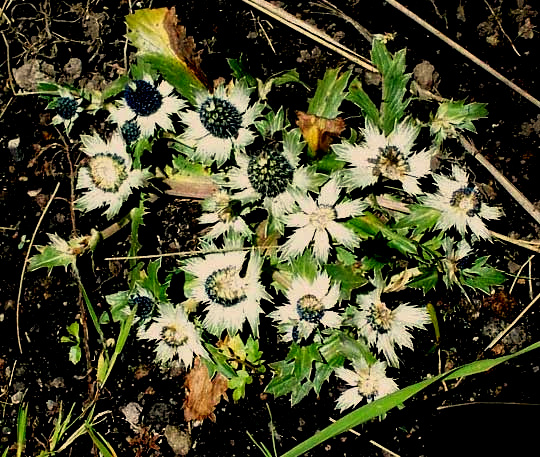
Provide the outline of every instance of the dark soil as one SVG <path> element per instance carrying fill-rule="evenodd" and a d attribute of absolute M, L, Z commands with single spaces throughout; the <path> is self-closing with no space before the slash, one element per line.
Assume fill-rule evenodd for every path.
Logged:
<path fill-rule="evenodd" d="M 80 291 L 71 275 L 57 268 L 49 275 L 43 270 L 25 274 L 19 311 L 22 354 L 18 347 L 16 313 L 19 282 L 29 243 L 42 212 L 59 182 L 59 190 L 40 226 L 33 244 L 46 245 L 48 232 L 67 238 L 74 231 L 82 235 L 107 226 L 97 214 L 71 214 L 72 180 L 81 156 L 78 143 L 70 141 L 53 125 L 44 100 L 35 95 L 14 96 L 12 89 L 35 90 L 22 71 L 38 61 L 42 73 L 58 82 L 97 88 L 121 75 L 124 69 L 125 31 L 124 16 L 133 8 L 172 6 L 202 52 L 203 69 L 211 79 L 230 74 L 225 58 L 244 58 L 251 73 L 262 80 L 279 71 L 296 68 L 304 81 L 313 88 L 327 68 L 348 67 L 376 93 L 364 71 L 341 57 L 239 2 L 216 0 L 172 2 L 91 0 L 87 2 L 33 0 L 7 3 L 0 25 L 5 43 L 0 43 L 0 150 L 0 246 L 2 269 L 0 276 L 0 401 L 2 405 L 0 451 L 15 442 L 17 409 L 23 395 L 30 408 L 26 455 L 37 455 L 51 433 L 60 403 L 79 411 L 90 390 L 84 357 L 77 366 L 68 362 L 66 345 L 59 342 L 67 327 L 79 317 Z M 292 409 L 288 400 L 263 393 L 272 374 L 267 373 L 247 388 L 247 398 L 238 403 L 222 401 L 216 411 L 216 420 L 191 429 L 183 421 L 183 373 L 163 373 L 152 364 L 152 349 L 134 344 L 126 348 L 97 404 L 97 411 L 109 411 L 98 428 L 121 456 L 174 456 L 163 434 L 166 425 L 179 425 L 192 436 L 191 456 L 255 456 L 259 453 L 245 432 L 271 447 L 271 430 L 267 404 L 272 414 L 278 452 L 284 452 L 340 417 L 334 405 L 340 389 L 325 386 L 319 399 L 311 395 Z M 486 455 L 522 455 L 536 442 L 532 418 L 539 413 L 540 366 L 535 352 L 481 375 L 432 387 L 406 403 L 405 408 L 390 412 L 385 420 L 372 422 L 328 441 L 306 455 L 314 456 L 390 456 L 378 444 L 401 456 Z M 344 0 L 334 4 L 373 33 L 397 33 L 389 48 L 394 52 L 406 46 L 409 69 L 427 60 L 435 67 L 437 89 L 444 97 L 488 103 L 490 117 L 478 122 L 474 142 L 484 155 L 539 207 L 540 198 L 534 172 L 539 168 L 540 120 L 539 109 L 384 2 Z M 406 6 L 530 93 L 539 97 L 540 33 L 534 27 L 540 20 L 535 2 L 524 0 L 489 0 L 490 4 L 521 56 L 517 55 L 485 3 L 473 0 L 447 1 L 419 0 L 405 2 Z M 510 295 L 511 280 L 493 296 L 470 295 L 471 303 L 457 293 L 430 296 L 439 313 L 442 337 L 439 354 L 430 352 L 434 338 L 431 330 L 416 335 L 414 354 L 405 352 L 398 385 L 404 386 L 476 358 L 496 334 L 514 319 L 540 289 L 534 260 L 530 280 L 519 280 Z M 199 203 L 163 196 L 151 205 L 140 234 L 143 255 L 195 249 L 197 243 Z M 84 282 L 99 313 L 107 308 L 104 296 L 127 288 L 126 263 L 103 259 L 126 253 L 129 245 L 129 227 L 104 242 L 81 266 Z M 464 162 L 496 203 L 504 208 L 506 217 L 489 228 L 517 239 L 539 239 L 539 226 L 472 157 L 463 157 L 457 144 L 455 158 Z M 305 0 L 278 2 L 284 9 L 317 26 L 362 55 L 368 56 L 370 47 L 352 25 Z M 488 356 L 508 354 L 540 339 L 538 313 L 533 309 Z M 532 252 L 496 241 L 485 248 L 499 269 L 514 275 Z M 269 103 L 276 107 L 285 102 L 291 111 L 306 109 L 309 92 L 297 85 L 281 87 L 273 92 Z M 141 446 L 127 444 L 136 435 L 121 412 L 132 401 L 142 406 L 141 421 L 149 430 Z M 275 343 L 275 335 L 262 335 L 261 346 L 266 361 L 280 360 L 284 349 Z M 81 438 L 64 455 L 98 455 L 88 438 Z M 92 124 L 80 122 L 70 136 L 104 130 L 104 119 L 98 117 Z M 170 299 L 181 298 L 181 284 L 172 283 Z M 163 258 L 163 272 L 177 265 L 173 257 Z M 91 363 L 95 367 L 100 347 L 91 346 Z M 152 435 L 159 451 L 149 449 Z M 132 61 L 134 49 L 127 47 L 127 56 Z M 20 138 L 17 148 L 9 141 Z M 166 145 L 160 153 L 171 154 Z M 17 83 L 9 76 L 17 72 Z"/>

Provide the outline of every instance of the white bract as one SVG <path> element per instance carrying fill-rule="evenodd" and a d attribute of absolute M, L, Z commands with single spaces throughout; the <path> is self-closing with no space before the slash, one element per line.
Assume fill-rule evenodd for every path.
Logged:
<path fill-rule="evenodd" d="M 446 255 L 446 257 L 442 259 L 442 265 L 444 274 L 443 279 L 447 287 L 451 287 L 453 283 L 460 284 L 458 276 L 460 270 L 464 268 L 467 262 L 467 259 L 472 255 L 472 249 L 468 243 L 464 240 L 461 240 L 457 245 L 452 238 L 445 238 L 442 242 L 442 246 Z"/>
<path fill-rule="evenodd" d="M 321 262 L 327 262 L 331 247 L 329 234 L 336 244 L 340 244 L 349 249 L 357 247 L 359 243 L 359 238 L 352 230 L 336 220 L 350 218 L 360 214 L 365 205 L 357 200 L 339 202 L 341 187 L 335 176 L 322 187 L 316 202 L 310 195 L 297 194 L 296 199 L 300 211 L 284 216 L 285 226 L 297 228 L 282 247 L 281 252 L 284 258 L 292 258 L 301 255 L 313 241 L 313 252 L 316 259 Z"/>
<path fill-rule="evenodd" d="M 346 369 L 341 367 L 337 368 L 335 372 L 338 377 L 345 381 L 348 385 L 353 386 L 341 394 L 337 401 L 336 407 L 342 410 L 355 406 L 365 399 L 368 403 L 398 390 L 398 387 L 394 380 L 386 376 L 386 363 L 378 361 L 370 365 L 363 359 L 353 363 L 353 370 Z"/>
<path fill-rule="evenodd" d="M 273 312 L 268 315 L 278 322 L 278 326 L 283 335 L 283 341 L 296 341 L 308 338 L 319 325 L 332 328 L 338 328 L 341 322 L 341 316 L 336 312 L 330 310 L 338 303 L 340 291 L 339 283 L 331 285 L 330 279 L 326 272 L 318 273 L 313 280 L 300 276 L 295 277 L 286 293 L 288 304 L 279 307 Z"/>
<path fill-rule="evenodd" d="M 232 149 L 241 150 L 254 141 L 254 135 L 248 128 L 259 114 L 261 108 L 257 102 L 249 108 L 250 95 L 251 91 L 244 82 L 240 82 L 226 86 L 222 84 L 217 87 L 213 94 L 206 92 L 196 92 L 196 105 L 195 110 L 188 110 L 180 115 L 181 120 L 187 127 L 186 131 L 179 138 L 194 150 L 191 155 L 192 159 L 208 164 L 214 161 L 220 166 L 229 158 Z"/>
<path fill-rule="evenodd" d="M 126 151 L 126 147 L 119 133 L 114 133 L 109 143 L 104 141 L 100 137 L 84 135 L 80 137 L 83 144 L 82 150 L 89 156 L 87 164 L 80 169 L 78 174 L 77 189 L 88 189 L 76 202 L 76 207 L 81 210 L 88 211 L 104 206 L 109 206 L 104 213 L 109 219 L 118 213 L 123 203 L 129 196 L 134 188 L 142 186 L 148 176 L 146 172 L 136 169 L 132 171 L 132 159 Z"/>
<path fill-rule="evenodd" d="M 233 201 L 230 195 L 225 190 L 218 190 L 210 197 L 203 201 L 202 206 L 203 213 L 199 220 L 201 224 L 212 224 L 210 231 L 204 235 L 205 238 L 214 239 L 221 235 L 236 234 L 247 237 L 252 233 L 250 228 L 239 214 L 236 214 L 236 210 L 233 206 Z"/>
<path fill-rule="evenodd" d="M 173 95 L 173 86 L 163 79 L 157 86 L 152 77 L 145 75 L 143 79 L 131 81 L 125 88 L 123 97 L 115 107 L 111 108 L 110 119 L 119 125 L 127 142 L 132 143 L 139 135 L 147 137 L 153 134 L 157 126 L 169 131 L 174 131 L 169 115 L 177 113 L 186 106 L 186 102 Z"/>
<path fill-rule="evenodd" d="M 233 167 L 228 173 L 229 184 L 232 189 L 240 190 L 234 197 L 244 202 L 261 200 L 271 216 L 280 219 L 284 214 L 293 212 L 296 206 L 295 199 L 295 193 L 305 194 L 309 190 L 315 191 L 321 183 L 320 175 L 316 174 L 312 167 L 299 166 L 299 155 L 303 146 L 299 139 L 300 135 L 298 129 L 291 132 L 283 132 L 284 139 L 281 146 L 271 145 L 256 153 L 249 155 L 241 153 L 236 155 L 237 167 Z"/>
<path fill-rule="evenodd" d="M 258 332 L 259 315 L 262 311 L 260 304 L 261 299 L 271 300 L 269 296 L 259 281 L 262 262 L 261 256 L 251 252 L 245 275 L 241 276 L 247 253 L 243 251 L 232 251 L 234 252 L 209 254 L 202 258 L 194 258 L 186 261 L 182 269 L 195 277 L 188 297 L 206 305 L 206 314 L 203 325 L 210 333 L 220 336 L 225 329 L 232 335 L 242 329 L 243 323 L 247 319 L 255 337 Z"/>
<path fill-rule="evenodd" d="M 378 288 L 367 294 L 359 295 L 357 299 L 359 308 L 353 314 L 352 323 L 358 328 L 359 332 L 367 341 L 370 346 L 374 346 L 388 361 L 393 366 L 399 366 L 399 359 L 396 353 L 395 346 L 413 349 L 412 337 L 408 330 L 415 328 L 424 329 L 424 325 L 429 322 L 429 314 L 423 309 L 401 303 L 396 309 L 390 309 L 381 299 L 381 288 Z"/>
<path fill-rule="evenodd" d="M 194 355 L 207 356 L 206 350 L 202 346 L 200 338 L 195 327 L 187 318 L 181 306 L 174 306 L 171 304 L 160 304 L 158 308 L 159 317 L 154 320 L 147 329 L 139 333 L 139 338 L 151 340 L 158 344 L 155 349 L 156 355 L 156 361 L 163 365 L 178 362 L 189 368 L 192 364 Z"/>
<path fill-rule="evenodd" d="M 498 208 L 491 207 L 483 203 L 481 195 L 476 185 L 470 185 L 467 173 L 457 166 L 452 166 L 452 178 L 440 175 L 433 175 L 439 189 L 437 194 L 427 196 L 423 201 L 424 205 L 438 210 L 442 213 L 435 227 L 445 231 L 454 226 L 463 236 L 468 228 L 479 238 L 490 238 L 489 231 L 481 219 L 497 219 L 502 215 Z"/>
<path fill-rule="evenodd" d="M 368 123 L 363 132 L 365 141 L 359 145 L 353 145 L 346 143 L 332 146 L 338 157 L 351 166 L 345 170 L 346 184 L 351 188 L 363 188 L 376 183 L 381 176 L 387 179 L 401 182 L 404 191 L 414 195 L 422 193 L 418 183 L 418 179 L 430 173 L 430 153 L 424 150 L 414 154 L 412 148 L 418 133 L 418 129 L 405 120 L 404 122 L 396 125 L 393 131 L 387 136 L 380 132 L 378 128 Z"/>

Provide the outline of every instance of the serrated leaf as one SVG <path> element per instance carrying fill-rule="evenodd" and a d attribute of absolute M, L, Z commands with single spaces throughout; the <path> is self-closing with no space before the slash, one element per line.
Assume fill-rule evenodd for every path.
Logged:
<path fill-rule="evenodd" d="M 407 284 L 409 287 L 422 289 L 424 293 L 426 293 L 435 287 L 439 280 L 439 272 L 435 267 L 426 269 L 422 267 L 420 267 L 421 274 Z"/>
<path fill-rule="evenodd" d="M 286 360 L 294 360 L 294 368 L 293 375 L 300 381 L 305 379 L 309 379 L 313 368 L 313 362 L 317 361 L 322 363 L 322 360 L 318 350 L 319 346 L 318 344 L 314 343 L 308 346 L 301 346 L 295 343 L 293 343 Z"/>
<path fill-rule="evenodd" d="M 327 264 L 324 269 L 333 280 L 340 283 L 340 290 L 341 298 L 345 300 L 350 299 L 351 292 L 356 289 L 364 285 L 369 282 L 364 276 L 363 270 L 359 265 Z"/>
<path fill-rule="evenodd" d="M 400 218 L 394 226 L 396 228 L 406 228 L 408 227 L 413 228 L 413 235 L 417 236 L 434 227 L 439 219 L 441 214 L 439 210 L 421 205 L 413 205 L 410 207 L 411 213 Z"/>
<path fill-rule="evenodd" d="M 264 82 L 257 79 L 259 91 L 259 98 L 263 101 L 267 99 L 268 94 L 271 90 L 273 86 L 277 86 L 288 83 L 298 83 L 302 85 L 309 90 L 309 86 L 300 80 L 299 73 L 294 69 L 278 73 L 273 75 Z"/>
<path fill-rule="evenodd" d="M 308 113 L 321 117 L 329 119 L 334 119 L 340 115 L 339 108 L 346 96 L 346 87 L 352 71 L 347 71 L 340 74 L 340 68 L 326 70 L 323 80 L 319 80 L 314 96 L 310 101 L 308 109 Z"/>
<path fill-rule="evenodd" d="M 186 98 L 196 106 L 196 99 L 195 94 L 197 90 L 205 90 L 208 86 L 205 76 L 199 68 L 200 58 L 194 51 L 194 40 L 186 36 L 185 28 L 177 25 L 177 19 L 174 8 L 144 9 L 138 10 L 126 17 L 129 30 L 127 35 L 132 44 L 137 48 L 140 61 L 147 63 L 157 70 Z"/>
<path fill-rule="evenodd" d="M 293 406 L 297 404 L 307 396 L 312 388 L 314 387 L 312 382 L 311 381 L 307 381 L 303 383 L 302 383 L 294 390 L 293 391 L 291 397 L 291 406 Z"/>
<path fill-rule="evenodd" d="M 485 265 L 489 256 L 484 256 L 477 259 L 471 268 L 461 270 L 460 278 L 462 283 L 474 289 L 479 289 L 486 293 L 490 293 L 492 287 L 504 283 L 506 276 L 502 273 L 489 265 Z"/>
<path fill-rule="evenodd" d="M 431 134 L 435 136 L 435 141 L 439 143 L 448 137 L 452 138 L 456 136 L 459 130 L 467 130 L 473 132 L 477 131 L 472 121 L 487 117 L 488 112 L 486 108 L 486 104 L 480 103 L 472 103 L 465 105 L 465 100 L 455 101 L 450 100 L 441 103 L 435 115 L 431 120 L 430 127 Z"/>
<path fill-rule="evenodd" d="M 270 393 L 276 397 L 286 395 L 295 390 L 300 384 L 294 375 L 294 364 L 286 361 L 281 361 L 270 364 L 270 366 L 274 371 L 273 377 L 265 389 L 265 392 Z"/>
<path fill-rule="evenodd" d="M 101 103 L 109 98 L 115 97 L 123 91 L 130 80 L 129 76 L 123 75 L 118 78 L 110 83 L 105 87 L 101 93 Z"/>
<path fill-rule="evenodd" d="M 219 373 L 230 379 L 233 378 L 236 374 L 235 370 L 233 369 L 227 361 L 227 357 L 212 345 L 208 343 L 205 343 L 205 347 L 211 355 L 213 360 L 215 363 L 215 367 Z"/>
<path fill-rule="evenodd" d="M 227 62 L 232 71 L 234 77 L 239 80 L 244 79 L 251 88 L 257 85 L 257 79 L 252 76 L 247 69 L 244 59 L 243 55 L 240 55 L 239 59 L 227 58 Z"/>
<path fill-rule="evenodd" d="M 363 89 L 360 81 L 355 78 L 351 83 L 349 87 L 349 92 L 346 99 L 357 105 L 361 110 L 364 117 L 375 126 L 382 128 L 379 110 L 367 94 Z"/>
<path fill-rule="evenodd" d="M 67 267 L 75 263 L 77 257 L 72 253 L 61 250 L 51 245 L 48 245 L 43 247 L 38 247 L 41 251 L 41 253 L 31 257 L 29 261 L 28 271 L 33 271 L 42 268 L 48 268 L 50 271 L 53 267 L 60 266 Z"/>

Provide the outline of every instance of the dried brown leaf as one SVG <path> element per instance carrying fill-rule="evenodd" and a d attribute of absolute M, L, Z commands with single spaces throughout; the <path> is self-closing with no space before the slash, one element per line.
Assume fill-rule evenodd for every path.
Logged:
<path fill-rule="evenodd" d="M 208 418 L 215 422 L 214 410 L 223 395 L 226 399 L 226 391 L 228 387 L 228 383 L 227 378 L 220 374 L 218 374 L 211 380 L 208 373 L 207 367 L 197 359 L 194 366 L 186 376 L 185 385 L 188 391 L 183 407 L 184 409 L 184 417 L 186 421 L 201 421 Z"/>
<path fill-rule="evenodd" d="M 297 117 L 298 117 L 297 124 L 300 129 L 305 140 L 310 148 L 313 152 L 322 151 L 327 152 L 333 140 L 341 134 L 346 127 L 345 122 L 342 118 L 329 119 L 310 114 L 300 111 L 296 111 Z"/>

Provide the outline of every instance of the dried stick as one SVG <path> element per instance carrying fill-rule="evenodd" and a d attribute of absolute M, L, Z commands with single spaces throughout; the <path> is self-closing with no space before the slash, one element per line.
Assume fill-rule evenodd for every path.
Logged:
<path fill-rule="evenodd" d="M 337 8 L 337 7 L 327 0 L 322 0 L 314 4 L 331 12 L 326 14 L 332 14 L 336 16 L 341 18 L 352 25 L 370 44 L 373 40 L 373 35 L 364 27 L 356 21 Z"/>
<path fill-rule="evenodd" d="M 483 165 L 493 176 L 525 210 L 530 216 L 534 218 L 537 223 L 540 224 L 540 213 L 528 199 L 505 177 L 477 150 L 471 141 L 460 135 L 459 138 L 461 143 L 465 149 L 477 159 L 479 163 Z"/>
<path fill-rule="evenodd" d="M 20 337 L 19 318 L 20 305 L 20 301 L 22 293 L 22 287 L 27 265 L 30 255 L 31 250 L 36 236 L 43 219 L 56 195 L 60 185 L 60 183 L 57 183 L 56 187 L 40 217 L 34 231 L 32 236 L 30 242 L 24 262 L 19 284 L 19 288 L 17 297 L 16 312 L 16 330 L 19 349 L 21 354 L 23 353 L 22 348 Z"/>
<path fill-rule="evenodd" d="M 540 101 L 521 88 L 497 71 L 488 65 L 454 41 L 435 28 L 395 0 L 384 0 L 388 3 L 413 20 L 460 53 L 469 59 L 499 80 L 511 88 L 532 103 L 539 107 L 540 107 Z"/>
<path fill-rule="evenodd" d="M 304 35 L 312 39 L 318 43 L 332 50 L 353 62 L 372 72 L 378 72 L 378 70 L 372 65 L 368 59 L 356 53 L 332 38 L 323 32 L 288 13 L 282 9 L 275 6 L 264 0 L 243 0 L 244 2 Z"/>
<path fill-rule="evenodd" d="M 511 45 L 516 54 L 520 57 L 521 57 L 521 55 L 515 46 L 511 39 L 503 28 L 502 23 L 497 15 L 487 0 L 484 0 L 484 2 L 487 6 L 496 22 L 497 22 L 503 34 L 507 39 Z"/>

